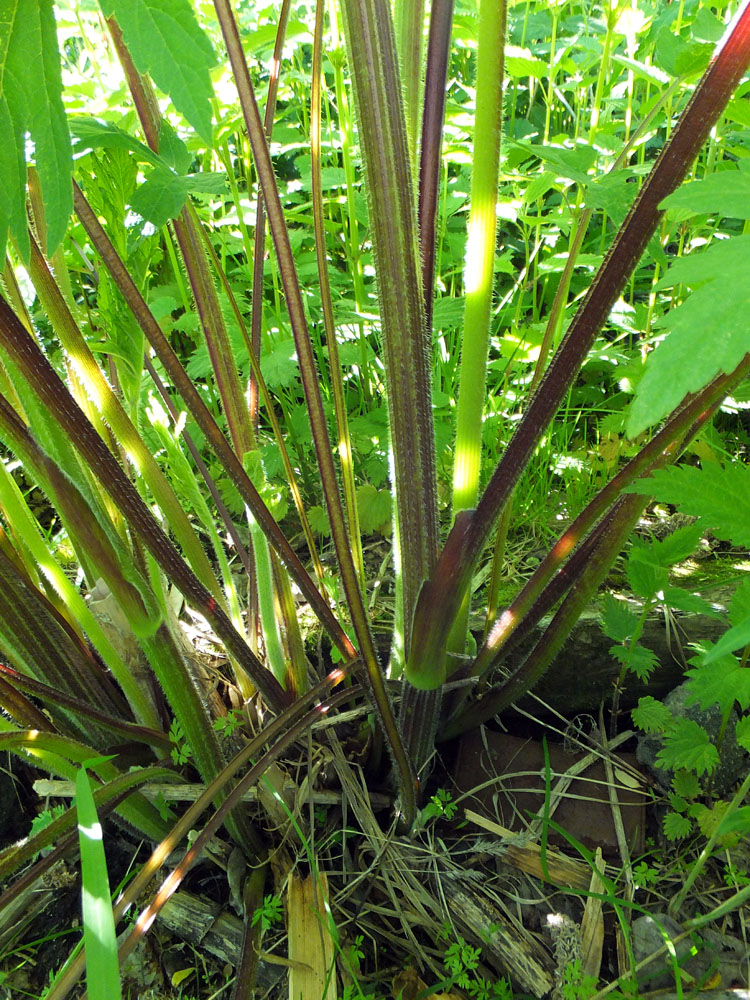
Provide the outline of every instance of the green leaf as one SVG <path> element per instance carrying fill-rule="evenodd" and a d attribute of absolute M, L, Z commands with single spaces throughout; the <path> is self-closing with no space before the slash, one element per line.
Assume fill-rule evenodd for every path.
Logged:
<path fill-rule="evenodd" d="M 639 480 L 627 488 L 626 492 L 655 497 L 660 501 L 677 505 L 681 513 L 702 517 L 706 527 L 722 540 L 726 540 L 744 548 L 750 547 L 750 468 L 740 464 L 729 464 L 722 466 L 712 463 L 701 469 L 684 465 L 657 470 L 648 478 Z"/>
<path fill-rule="evenodd" d="M 197 22 L 192 4 L 187 0 L 99 0 L 104 16 L 114 16 L 120 27 L 125 42 L 139 71 L 150 75 L 158 87 L 171 98 L 177 109 L 206 141 L 211 142 L 212 127 L 211 102 L 214 95 L 209 71 L 216 63 L 216 58 L 210 41 Z"/>
<path fill-rule="evenodd" d="M 27 132 L 34 143 L 36 164 L 40 179 L 47 229 L 47 251 L 50 256 L 62 240 L 72 208 L 72 159 L 70 139 L 62 99 L 62 82 L 55 19 L 51 0 L 6 0 L 0 7 L 0 178 L 0 248 L 4 254 L 8 228 L 13 233 L 23 257 L 27 259 L 29 250 L 25 206 L 26 162 L 25 151 Z"/>
<path fill-rule="evenodd" d="M 705 655 L 703 659 L 703 665 L 712 664 L 722 657 L 744 647 L 750 643 L 750 616 L 744 621 L 729 629 Z"/>
<path fill-rule="evenodd" d="M 696 594 L 690 593 L 681 588 L 670 585 L 663 589 L 664 602 L 669 608 L 692 614 L 700 614 L 715 618 L 721 618 L 722 614 L 708 601 Z"/>
<path fill-rule="evenodd" d="M 664 832 L 667 839 L 672 840 L 682 839 L 690 834 L 692 827 L 690 820 L 684 816 L 674 812 L 668 812 L 664 818 Z"/>
<path fill-rule="evenodd" d="M 630 610 L 625 602 L 616 599 L 611 593 L 607 593 L 604 598 L 601 611 L 601 624 L 605 635 L 616 642 L 623 642 L 629 639 L 633 634 L 638 622 L 637 616 Z"/>
<path fill-rule="evenodd" d="M 745 716 L 738 720 L 735 731 L 735 733 L 738 744 L 747 750 L 750 750 L 750 716 Z"/>
<path fill-rule="evenodd" d="M 701 786 L 696 776 L 688 770 L 679 770 L 675 772 L 672 783 L 674 791 L 676 794 L 686 799 L 692 799 L 698 796 L 701 792 Z"/>
<path fill-rule="evenodd" d="M 660 208 L 679 211 L 681 218 L 702 214 L 715 214 L 731 218 L 750 219 L 750 170 L 746 168 L 724 170 L 713 173 L 701 180 L 694 181 L 677 189 L 660 203 Z"/>
<path fill-rule="evenodd" d="M 261 370 L 269 389 L 287 388 L 299 378 L 299 368 L 294 340 L 290 337 L 276 342 L 270 352 L 263 353 L 261 360 Z"/>
<path fill-rule="evenodd" d="M 148 162 L 158 166 L 163 160 L 146 145 L 111 122 L 105 122 L 93 117 L 77 116 L 70 119 L 70 131 L 74 141 L 74 148 L 77 157 L 88 151 L 103 148 L 123 149 L 133 153 L 140 162 Z"/>
<path fill-rule="evenodd" d="M 664 768 L 693 770 L 698 776 L 713 772 L 719 760 L 717 748 L 711 743 L 707 733 L 698 723 L 691 719 L 678 717 L 674 719 L 672 727 L 665 737 L 664 745 L 657 755 L 657 763 Z"/>
<path fill-rule="evenodd" d="M 392 501 L 390 491 L 386 489 L 380 490 L 370 484 L 364 484 L 356 488 L 357 507 L 361 531 L 365 533 L 382 532 L 390 527 L 392 515 Z"/>
<path fill-rule="evenodd" d="M 682 284 L 692 287 L 716 280 L 725 281 L 744 281 L 747 277 L 747 263 L 750 256 L 750 234 L 744 234 L 727 239 L 715 240 L 707 249 L 681 257 L 672 264 L 664 277 L 655 285 L 655 290 L 659 291 Z"/>
<path fill-rule="evenodd" d="M 661 540 L 653 540 L 648 544 L 655 562 L 664 567 L 669 567 L 684 560 L 694 552 L 703 533 L 703 526 L 697 522 L 677 529 Z"/>
<path fill-rule="evenodd" d="M 713 44 L 693 41 L 674 34 L 667 25 L 663 25 L 657 32 L 654 54 L 656 63 L 674 77 L 687 76 L 694 76 L 702 72 L 708 64 L 714 49 Z"/>
<path fill-rule="evenodd" d="M 640 680 L 647 680 L 653 670 L 658 664 L 658 657 L 653 651 L 641 645 L 637 645 L 631 649 L 624 646 L 614 646 L 609 649 L 610 654 L 631 672 L 635 674 Z"/>
<path fill-rule="evenodd" d="M 627 417 L 626 431 L 631 438 L 657 423 L 679 405 L 687 394 L 698 392 L 720 373 L 731 373 L 748 351 L 746 316 L 750 313 L 750 282 L 727 278 L 708 282 L 696 290 L 678 307 L 667 312 L 658 325 L 668 330 L 669 334 L 647 357 L 644 374 L 637 386 L 635 396 Z"/>
<path fill-rule="evenodd" d="M 632 547 L 628 556 L 627 571 L 628 581 L 633 592 L 644 599 L 649 600 L 668 585 L 668 569 L 655 556 L 656 550 L 651 545 L 640 542 L 635 542 Z"/>
<path fill-rule="evenodd" d="M 735 657 L 725 653 L 713 659 L 709 668 L 704 657 L 698 667 L 687 671 L 689 682 L 689 692 L 687 704 L 698 703 L 704 711 L 717 703 L 723 713 L 727 713 L 736 700 L 744 711 L 750 704 L 750 671 L 740 667 Z"/>
<path fill-rule="evenodd" d="M 148 175 L 146 179 L 136 190 L 131 199 L 131 209 L 159 229 L 180 213 L 187 196 L 187 178 L 179 176 L 165 167 L 157 167 Z"/>
<path fill-rule="evenodd" d="M 645 696 L 639 699 L 638 706 L 631 713 L 634 725 L 646 733 L 665 732 L 673 725 L 674 718 L 669 708 L 651 696 Z"/>
<path fill-rule="evenodd" d="M 744 835 L 750 832 L 750 806 L 744 806 L 737 809 L 732 813 L 722 818 L 718 832 L 721 836 L 738 833 Z"/>
<path fill-rule="evenodd" d="M 326 511 L 319 504 L 309 508 L 307 512 L 309 524 L 311 528 L 315 533 L 325 537 L 330 536 L 331 532 L 330 522 Z"/>
<path fill-rule="evenodd" d="M 745 621 L 750 615 L 750 579 L 745 579 L 739 585 L 733 595 L 730 603 L 729 612 L 729 617 L 730 623 L 734 626 L 738 625 Z"/>

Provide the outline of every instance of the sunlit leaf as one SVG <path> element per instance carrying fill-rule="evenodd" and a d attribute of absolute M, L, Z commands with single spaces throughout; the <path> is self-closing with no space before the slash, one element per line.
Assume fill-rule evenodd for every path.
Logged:
<path fill-rule="evenodd" d="M 170 96 L 175 106 L 204 139 L 210 140 L 212 129 L 211 101 L 214 95 L 209 70 L 215 65 L 216 57 L 210 41 L 196 20 L 194 8 L 188 0 L 101 0 L 101 7 L 106 17 L 114 16 L 137 67 L 142 73 L 148 73 L 160 89 Z"/>

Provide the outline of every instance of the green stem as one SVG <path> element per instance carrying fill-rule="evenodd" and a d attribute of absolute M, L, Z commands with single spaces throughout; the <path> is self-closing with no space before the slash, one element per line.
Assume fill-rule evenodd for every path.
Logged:
<path fill-rule="evenodd" d="M 481 460 L 482 429 L 497 230 L 497 206 L 506 11 L 505 0 L 481 0 L 479 13 L 473 171 L 464 281 L 466 293 L 457 408 L 455 455 L 453 478 L 453 514 L 474 507 L 478 495 Z M 449 652 L 462 654 L 464 650 L 471 595 L 467 593 L 448 640 Z"/>

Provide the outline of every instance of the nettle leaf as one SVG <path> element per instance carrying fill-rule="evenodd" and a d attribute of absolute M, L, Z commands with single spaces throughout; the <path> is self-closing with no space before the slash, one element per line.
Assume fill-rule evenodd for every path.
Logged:
<path fill-rule="evenodd" d="M 706 654 L 703 658 L 703 665 L 712 664 L 720 658 L 746 646 L 750 643 L 750 616 L 748 618 L 728 630 Z"/>
<path fill-rule="evenodd" d="M 187 197 L 187 179 L 174 173 L 166 167 L 157 167 L 149 174 L 144 182 L 138 186 L 131 199 L 132 210 L 159 229 L 180 213 Z"/>
<path fill-rule="evenodd" d="M 47 227 L 47 251 L 50 256 L 61 242 L 72 210 L 72 156 L 70 139 L 62 99 L 62 81 L 56 27 L 52 3 L 47 0 L 5 0 L 0 6 L 0 178 L 0 247 L 3 257 L 8 231 L 12 233 L 24 258 L 28 259 L 29 247 L 25 206 L 26 162 L 26 133 L 34 142 L 36 167 L 39 173 Z"/>
<path fill-rule="evenodd" d="M 649 478 L 639 480 L 626 488 L 626 492 L 655 497 L 661 501 L 677 505 L 681 513 L 697 516 L 704 518 L 706 528 L 711 530 L 718 538 L 744 548 L 750 547 L 750 468 L 740 464 L 720 465 L 711 463 L 701 469 L 684 465 L 656 470 Z"/>
<path fill-rule="evenodd" d="M 746 317 L 750 311 L 750 281 L 715 279 L 695 290 L 679 307 L 670 310 L 660 319 L 658 326 L 667 330 L 669 335 L 647 357 L 644 373 L 636 388 L 636 393 L 626 421 L 626 432 L 631 439 L 662 419 L 678 406 L 688 394 L 698 392 L 719 374 L 733 372 L 748 350 Z"/>
<path fill-rule="evenodd" d="M 601 612 L 601 623 L 605 636 L 617 642 L 624 642 L 632 636 L 638 623 L 638 618 L 623 601 L 617 600 L 610 592 L 604 595 Z"/>
<path fill-rule="evenodd" d="M 669 608 L 691 614 L 701 614 L 720 619 L 723 615 L 712 604 L 696 594 L 691 593 L 681 588 L 670 585 L 663 590 L 664 602 Z"/>
<path fill-rule="evenodd" d="M 261 371 L 269 389 L 287 388 L 298 380 L 299 372 L 295 344 L 293 338 L 289 337 L 275 343 L 271 350 L 262 354 L 261 359 Z"/>
<path fill-rule="evenodd" d="M 750 751 L 750 716 L 744 716 L 738 720 L 735 731 L 736 738 L 739 745 L 745 749 Z"/>
<path fill-rule="evenodd" d="M 659 208 L 678 211 L 681 218 L 702 214 L 715 214 L 731 218 L 750 219 L 750 168 L 728 169 L 711 174 L 705 178 L 680 187 L 661 202 Z"/>
<path fill-rule="evenodd" d="M 538 148 L 534 146 L 534 152 L 545 162 L 553 167 L 557 175 L 585 185 L 590 179 L 588 171 L 594 166 L 597 155 L 595 148 L 587 143 L 581 142 L 571 148 L 566 147 L 558 148 L 549 146 Z"/>
<path fill-rule="evenodd" d="M 648 543 L 653 559 L 661 566 L 670 567 L 693 554 L 703 533 L 703 527 L 699 521 L 677 529 L 661 540 L 654 539 Z"/>
<path fill-rule="evenodd" d="M 707 249 L 684 256 L 672 263 L 664 277 L 655 286 L 656 292 L 681 284 L 693 287 L 717 280 L 735 281 L 747 279 L 747 262 L 750 255 L 750 233 L 726 239 L 716 239 Z"/>
<path fill-rule="evenodd" d="M 674 77 L 693 76 L 702 72 L 708 64 L 714 49 L 714 45 L 709 43 L 693 41 L 674 34 L 668 26 L 664 25 L 657 31 L 654 55 L 656 63 Z"/>
<path fill-rule="evenodd" d="M 673 715 L 668 707 L 651 696 L 644 696 L 639 699 L 637 708 L 633 709 L 631 715 L 634 725 L 646 733 L 663 732 L 668 730 L 672 726 L 674 719 Z"/>
<path fill-rule="evenodd" d="M 674 812 L 668 812 L 664 818 L 664 833 L 668 840 L 675 840 L 683 838 L 689 835 L 692 829 L 691 821 L 685 816 Z"/>
<path fill-rule="evenodd" d="M 729 609 L 729 617 L 730 623 L 734 626 L 741 625 L 750 615 L 750 579 L 745 579 L 739 584 L 732 597 Z"/>
<path fill-rule="evenodd" d="M 210 41 L 197 22 L 192 4 L 187 0 L 100 0 L 100 5 L 106 17 L 114 16 L 122 32 L 124 40 L 139 71 L 150 75 L 158 87 L 171 98 L 176 108 L 205 140 L 210 142 L 212 133 L 211 101 L 214 96 L 209 70 L 216 64 L 216 57 Z"/>
<path fill-rule="evenodd" d="M 734 656 L 724 654 L 711 663 L 710 669 L 705 666 L 705 658 L 698 667 L 687 671 L 689 689 L 686 704 L 699 704 L 704 711 L 717 703 L 723 713 L 728 713 L 736 700 L 744 711 L 750 704 L 750 671 L 740 667 L 738 661 Z"/>
<path fill-rule="evenodd" d="M 383 532 L 390 527 L 392 515 L 392 503 L 390 491 L 386 489 L 380 490 L 370 484 L 364 484 L 356 488 L 357 507 L 361 531 L 367 533 Z"/>
<path fill-rule="evenodd" d="M 324 537 L 330 536 L 331 532 L 330 522 L 327 513 L 321 505 L 316 505 L 309 508 L 307 512 L 308 520 L 311 528 L 315 533 Z"/>
<path fill-rule="evenodd" d="M 712 837 L 719 827 L 723 825 L 723 821 L 729 807 L 729 803 L 723 800 L 718 800 L 709 808 L 701 803 L 694 803 L 692 808 L 694 817 L 702 834 L 707 838 Z M 722 829 L 722 834 L 730 831 Z"/>
<path fill-rule="evenodd" d="M 673 776 L 672 785 L 675 793 L 680 796 L 686 799 L 692 799 L 698 796 L 701 792 L 701 786 L 696 776 L 692 772 L 684 770 L 677 770 Z"/>
<path fill-rule="evenodd" d="M 750 806 L 743 806 L 728 815 L 723 815 L 719 826 L 718 833 L 721 836 L 732 834 L 746 835 L 750 830 Z"/>
<path fill-rule="evenodd" d="M 628 556 L 627 571 L 628 581 L 633 592 L 644 599 L 649 600 L 668 585 L 668 569 L 655 556 L 655 551 L 652 546 L 641 542 L 635 542 L 632 547 Z"/>
<path fill-rule="evenodd" d="M 139 161 L 158 165 L 162 159 L 146 145 L 111 122 L 105 122 L 89 116 L 77 116 L 71 118 L 69 124 L 74 143 L 74 149 L 77 157 L 87 152 L 101 148 L 112 148 L 123 149 L 133 153 Z"/>
<path fill-rule="evenodd" d="M 658 664 L 658 657 L 653 651 L 638 644 L 632 648 L 621 646 L 612 646 L 608 652 L 618 661 L 641 680 L 647 680 L 653 670 Z"/>
<path fill-rule="evenodd" d="M 711 743 L 706 730 L 691 718 L 674 718 L 672 726 L 665 736 L 664 745 L 657 755 L 657 764 L 668 769 L 682 769 L 694 771 L 698 776 L 713 772 L 719 761 L 718 749 Z"/>

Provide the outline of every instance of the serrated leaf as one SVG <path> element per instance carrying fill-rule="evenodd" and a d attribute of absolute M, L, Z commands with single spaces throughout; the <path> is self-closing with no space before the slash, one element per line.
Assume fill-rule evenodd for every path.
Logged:
<path fill-rule="evenodd" d="M 327 513 L 322 506 L 316 505 L 308 509 L 307 514 L 309 523 L 311 528 L 315 533 L 325 537 L 330 536 L 331 532 L 330 523 Z"/>
<path fill-rule="evenodd" d="M 658 657 L 653 651 L 641 645 L 637 645 L 631 649 L 625 646 L 614 646 L 609 649 L 610 654 L 631 672 L 635 674 L 640 680 L 647 680 L 653 670 L 658 664 Z"/>
<path fill-rule="evenodd" d="M 704 665 L 712 664 L 718 659 L 746 646 L 750 643 L 750 616 L 744 621 L 729 629 L 704 656 L 703 661 Z"/>
<path fill-rule="evenodd" d="M 638 622 L 637 616 L 630 610 L 625 602 L 616 599 L 611 593 L 607 593 L 604 597 L 601 610 L 601 625 L 605 635 L 616 642 L 623 642 L 629 639 L 633 634 Z"/>
<path fill-rule="evenodd" d="M 750 616 L 750 579 L 745 579 L 739 584 L 732 597 L 729 608 L 729 620 L 732 626 L 741 624 L 747 618 Z"/>
<path fill-rule="evenodd" d="M 670 769 L 681 769 L 692 770 L 699 776 L 705 773 L 712 773 L 718 763 L 719 758 L 717 749 L 710 741 L 707 733 L 699 724 L 692 719 L 676 717 L 671 729 L 665 736 L 664 745 L 657 755 L 657 762 L 660 766 Z"/>
<path fill-rule="evenodd" d="M 8 227 L 13 234 L 24 257 L 28 257 L 29 247 L 25 209 L 26 164 L 25 159 L 26 132 L 30 134 L 35 150 L 35 160 L 40 179 L 47 229 L 47 251 L 50 256 L 62 240 L 72 208 L 72 159 L 71 146 L 62 99 L 62 81 L 55 19 L 51 0 L 6 0 L 0 7 L 0 164 L 2 168 L 0 188 L 0 238 L 3 255 Z"/>
<path fill-rule="evenodd" d="M 747 750 L 750 750 L 750 716 L 744 716 L 738 720 L 735 731 L 735 733 L 738 744 Z"/>
<path fill-rule="evenodd" d="M 699 287 L 678 307 L 667 312 L 658 325 L 668 330 L 668 335 L 647 358 L 643 377 L 638 384 L 626 421 L 626 430 L 629 437 L 635 437 L 671 413 L 689 393 L 698 392 L 720 373 L 731 373 L 748 351 L 747 317 L 750 312 L 750 281 L 718 279 Z"/>
<path fill-rule="evenodd" d="M 687 801 L 681 796 L 675 793 L 671 793 L 668 795 L 669 803 L 674 811 L 684 813 L 687 807 Z"/>
<path fill-rule="evenodd" d="M 674 717 L 669 708 L 651 696 L 644 696 L 639 699 L 637 708 L 633 709 L 631 715 L 634 725 L 646 733 L 665 732 L 673 725 Z"/>
<path fill-rule="evenodd" d="M 357 487 L 356 493 L 358 514 L 361 530 L 365 533 L 381 532 L 390 525 L 392 514 L 392 504 L 391 495 L 388 490 L 379 490 L 371 484 L 365 484 Z"/>
<path fill-rule="evenodd" d="M 702 658 L 701 666 L 687 671 L 689 682 L 688 704 L 698 703 L 704 711 L 717 703 L 723 713 L 728 712 L 736 700 L 743 710 L 750 706 L 750 671 L 741 667 L 735 657 L 725 653 L 706 666 L 706 653 Z"/>
<path fill-rule="evenodd" d="M 263 353 L 261 359 L 261 370 L 269 389 L 285 388 L 293 384 L 299 375 L 299 371 L 294 340 L 290 337 L 277 342 L 270 351 Z"/>
<path fill-rule="evenodd" d="M 130 203 L 132 210 L 151 223 L 158 229 L 162 228 L 167 222 L 179 215 L 187 196 L 187 178 L 177 175 L 165 167 L 156 167 L 147 177 L 143 183 L 139 185 L 132 197 Z"/>
<path fill-rule="evenodd" d="M 697 75 L 703 71 L 708 63 L 715 47 L 709 43 L 693 41 L 674 34 L 667 25 L 663 25 L 656 34 L 656 41 L 654 54 L 656 63 L 671 75 L 676 77 Z"/>
<path fill-rule="evenodd" d="M 683 770 L 677 770 L 673 776 L 672 785 L 675 793 L 686 799 L 693 799 L 701 793 L 701 786 L 696 776 L 689 771 Z"/>
<path fill-rule="evenodd" d="M 655 290 L 659 291 L 682 284 L 692 287 L 716 280 L 746 280 L 748 261 L 750 257 L 750 234 L 744 234 L 727 239 L 714 241 L 707 249 L 691 253 L 674 261 L 664 277 L 655 285 Z"/>
<path fill-rule="evenodd" d="M 730 814 L 723 817 L 719 826 L 718 832 L 721 837 L 730 834 L 739 834 L 744 835 L 750 832 L 750 806 L 742 806 Z"/>
<path fill-rule="evenodd" d="M 713 173 L 701 180 L 694 181 L 680 187 L 661 202 L 659 208 L 680 211 L 681 215 L 716 214 L 732 218 L 743 219 L 750 219 L 750 169 L 730 169 Z"/>
<path fill-rule="evenodd" d="M 626 572 L 629 584 L 634 593 L 643 598 L 649 600 L 668 585 L 668 569 L 658 561 L 651 546 L 636 541 L 629 552 Z"/>
<path fill-rule="evenodd" d="M 718 800 L 709 808 L 704 806 L 699 812 L 697 810 L 695 817 L 701 832 L 706 838 L 713 836 L 717 828 L 721 827 L 729 807 L 729 803 L 722 800 Z M 722 830 L 722 836 L 730 831 L 728 830 Z"/>
<path fill-rule="evenodd" d="M 701 469 L 688 466 L 672 467 L 658 470 L 646 479 L 639 480 L 627 488 L 626 492 L 655 497 L 660 501 L 677 505 L 681 513 L 703 517 L 707 527 L 719 538 L 745 548 L 750 546 L 750 468 L 740 464 L 730 464 L 723 466 L 714 463 Z"/>
<path fill-rule="evenodd" d="M 665 606 L 671 610 L 697 615 L 706 615 L 718 619 L 723 617 L 722 613 L 702 597 L 684 590 L 680 587 L 669 585 L 663 589 L 660 595 Z"/>
<path fill-rule="evenodd" d="M 176 108 L 206 141 L 211 142 L 212 128 L 211 102 L 214 94 L 209 71 L 216 63 L 216 58 L 210 41 L 197 22 L 192 4 L 187 0 L 99 0 L 105 16 L 114 16 L 120 27 L 125 42 L 139 71 L 150 75 L 158 87 L 171 98 Z"/>
<path fill-rule="evenodd" d="M 723 615 L 709 602 L 700 596 L 671 585 L 663 589 L 664 602 L 669 608 L 692 614 L 701 614 L 720 619 Z"/>
<path fill-rule="evenodd" d="M 655 562 L 664 567 L 670 567 L 693 554 L 703 533 L 703 527 L 699 521 L 695 523 L 681 527 L 671 533 L 661 540 L 652 540 L 649 544 L 651 554 Z"/>
<path fill-rule="evenodd" d="M 664 818 L 664 832 L 667 839 L 671 840 L 675 840 L 683 838 L 689 835 L 692 829 L 692 824 L 688 818 L 675 812 L 668 812 Z"/>
<path fill-rule="evenodd" d="M 109 148 L 124 149 L 133 153 L 140 162 L 148 162 L 157 166 L 162 159 L 146 145 L 111 122 L 105 122 L 90 116 L 77 116 L 70 119 L 70 129 L 74 142 L 75 153 L 77 157 L 88 151 L 100 148 Z"/>

